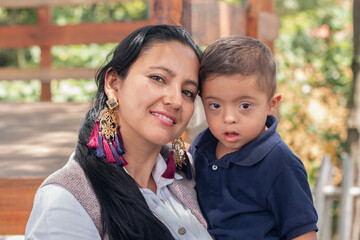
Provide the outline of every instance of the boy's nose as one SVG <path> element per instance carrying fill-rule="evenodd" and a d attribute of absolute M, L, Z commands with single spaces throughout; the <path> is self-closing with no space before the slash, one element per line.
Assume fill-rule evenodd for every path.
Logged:
<path fill-rule="evenodd" d="M 237 123 L 238 119 L 235 113 L 235 110 L 229 109 L 225 109 L 224 114 L 224 122 L 229 124 L 233 123 Z"/>

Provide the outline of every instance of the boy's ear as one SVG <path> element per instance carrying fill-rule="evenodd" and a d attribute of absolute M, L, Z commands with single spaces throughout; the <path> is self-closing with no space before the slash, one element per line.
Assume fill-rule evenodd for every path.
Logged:
<path fill-rule="evenodd" d="M 119 87 L 119 85 L 121 81 L 119 77 L 114 69 L 110 68 L 111 69 L 108 69 L 105 76 L 104 87 L 105 92 L 108 98 L 109 99 L 113 98 L 117 99 Z"/>
<path fill-rule="evenodd" d="M 278 113 L 279 101 L 280 103 L 281 98 L 281 94 L 277 93 L 270 99 L 269 106 L 268 115 L 277 115 Z"/>

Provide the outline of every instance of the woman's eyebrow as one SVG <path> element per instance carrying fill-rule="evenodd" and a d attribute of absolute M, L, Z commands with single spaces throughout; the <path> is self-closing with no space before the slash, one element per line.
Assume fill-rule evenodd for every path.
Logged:
<path fill-rule="evenodd" d="M 152 66 L 149 68 L 154 69 L 160 69 L 165 71 L 173 77 L 176 75 L 173 71 L 168 68 L 164 66 L 160 66 L 162 65 L 158 66 Z"/>
<path fill-rule="evenodd" d="M 187 84 L 191 84 L 195 86 L 197 89 L 198 87 L 198 83 L 196 81 L 192 80 L 188 79 L 190 80 L 186 80 L 185 83 Z"/>
<path fill-rule="evenodd" d="M 161 65 L 157 66 L 151 66 L 150 69 L 160 69 L 166 71 L 169 75 L 170 73 L 171 77 L 175 77 L 176 75 L 173 71 L 166 67 Z M 194 85 L 195 86 L 198 88 L 198 84 L 197 81 L 196 81 L 189 79 L 185 81 L 185 83 Z"/>

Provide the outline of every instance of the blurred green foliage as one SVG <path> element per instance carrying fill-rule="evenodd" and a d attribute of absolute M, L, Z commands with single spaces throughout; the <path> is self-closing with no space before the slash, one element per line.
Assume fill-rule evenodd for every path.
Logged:
<path fill-rule="evenodd" d="M 131 1 L 119 3 L 104 3 L 77 5 L 72 7 L 64 6 L 60 6 L 54 7 L 53 12 L 53 19 L 54 23 L 59 25 L 76 24 L 84 22 L 98 22 L 121 21 L 129 21 L 140 20 L 149 18 L 149 12 L 148 3 L 141 1 Z"/>
<path fill-rule="evenodd" d="M 346 139 L 346 123 L 348 112 L 347 106 L 352 78 L 351 66 L 352 50 L 352 6 L 350 0 L 321 0 L 313 1 L 277 0 L 278 9 L 281 14 L 281 28 L 279 37 L 276 41 L 275 51 L 279 66 L 278 83 L 278 90 L 283 96 L 280 106 L 280 114 L 279 131 L 283 138 L 305 163 L 309 173 L 311 182 L 313 183 L 322 159 L 325 154 L 331 154 L 333 162 L 339 164 L 340 153 L 344 150 L 344 143 Z"/>
<path fill-rule="evenodd" d="M 16 25 L 20 24 L 25 25 L 36 24 L 37 22 L 37 13 L 36 9 L 30 9 L 26 8 L 18 9 L 11 9 L 1 8 L 0 6 L 0 26 L 3 25 Z"/>

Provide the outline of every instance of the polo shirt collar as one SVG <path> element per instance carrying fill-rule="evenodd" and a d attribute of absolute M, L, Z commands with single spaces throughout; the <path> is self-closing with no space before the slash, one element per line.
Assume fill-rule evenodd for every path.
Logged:
<path fill-rule="evenodd" d="M 269 129 L 266 131 L 256 139 L 245 145 L 239 150 L 235 152 L 229 153 L 218 160 L 224 163 L 229 162 L 242 166 L 250 166 L 255 164 L 261 161 L 281 140 L 280 136 L 276 131 L 278 120 L 273 116 L 268 116 L 265 124 Z M 199 151 L 203 151 L 215 155 L 215 151 L 216 145 L 218 141 L 212 134 L 208 128 L 203 134 L 196 145 Z"/>

